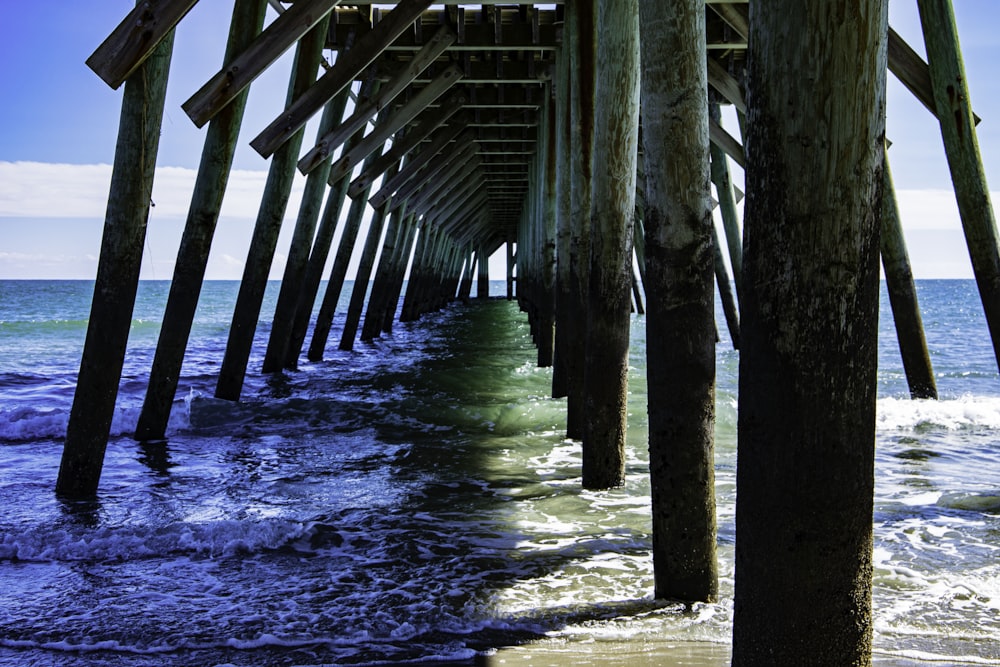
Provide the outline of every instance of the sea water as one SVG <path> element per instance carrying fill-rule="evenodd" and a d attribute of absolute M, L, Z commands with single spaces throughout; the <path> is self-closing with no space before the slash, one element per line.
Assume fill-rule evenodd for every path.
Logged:
<path fill-rule="evenodd" d="M 541 639 L 554 645 L 615 646 L 624 641 L 652 647 L 688 642 L 728 644 L 732 618 L 738 357 L 719 318 L 716 456 L 721 602 L 688 606 L 652 600 L 643 316 L 632 319 L 627 486 L 597 493 L 580 489 L 580 443 L 564 439 L 566 401 L 550 399 L 551 370 L 537 368 L 526 317 L 504 298 L 455 304 L 347 353 L 337 350 L 344 308 L 339 310 L 324 360 L 267 377 L 259 373 L 277 287 L 270 285 L 241 402 L 212 398 L 239 284 L 209 281 L 203 290 L 165 443 L 141 444 L 131 438 L 142 402 L 169 284 L 141 283 L 98 500 L 61 502 L 53 491 L 85 335 L 93 284 L 89 282 L 0 281 L 0 665 L 306 665 L 469 660 L 506 645 Z M 880 321 L 875 500 L 875 644 L 878 660 L 1000 665 L 1000 380 L 974 283 L 967 281 L 919 281 L 918 289 L 941 401 L 910 401 L 885 296 Z"/>

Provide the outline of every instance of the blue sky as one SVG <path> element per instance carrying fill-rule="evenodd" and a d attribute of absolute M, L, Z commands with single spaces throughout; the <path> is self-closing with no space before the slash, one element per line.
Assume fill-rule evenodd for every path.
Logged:
<path fill-rule="evenodd" d="M 49 0 L 45 2 L 6 3 L 0 29 L 0 90 L 4 91 L 0 121 L 0 278 L 94 278 L 122 92 L 109 89 L 85 64 L 86 59 L 132 8 L 133 0 Z M 166 279 L 170 277 L 204 137 L 179 106 L 220 68 L 232 3 L 224 0 L 202 0 L 178 27 L 163 126 L 142 278 Z M 913 265 L 918 277 L 972 277 L 936 120 L 889 74 L 887 132 L 893 144 L 889 154 Z M 280 112 L 291 62 L 290 52 L 253 84 L 228 195 L 208 268 L 208 278 L 239 278 L 268 164 L 247 143 Z M 995 33 L 1000 6 L 996 0 L 954 0 L 974 109 L 984 119 L 977 130 L 988 182 L 994 192 L 1000 191 L 1000 79 L 991 71 L 1000 57 L 1000 42 Z M 924 50 L 915 0 L 891 0 L 890 23 L 919 53 Z M 298 178 L 271 276 L 279 278 L 303 182 Z M 307 128 L 306 145 L 315 138 L 315 121 Z M 502 263 L 493 262 L 494 277 L 502 278 Z"/>

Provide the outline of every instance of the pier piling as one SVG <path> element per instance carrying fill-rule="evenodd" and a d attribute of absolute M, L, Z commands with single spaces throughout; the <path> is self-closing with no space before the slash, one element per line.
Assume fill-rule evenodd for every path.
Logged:
<path fill-rule="evenodd" d="M 638 0 L 615 1 L 601 0 L 599 4 L 598 39 L 595 99 L 596 106 L 591 205 L 590 271 L 587 304 L 588 320 L 584 377 L 586 424 L 583 442 L 583 486 L 592 489 L 612 488 L 623 484 L 625 477 L 625 439 L 632 263 L 632 236 L 635 194 L 639 115 L 639 74 L 640 70 Z"/>
<path fill-rule="evenodd" d="M 872 632 L 871 596 L 878 289 L 878 236 L 885 124 L 887 0 L 832 0 L 820 6 L 795 0 L 774 0 L 751 8 L 748 83 L 747 161 L 739 393 L 733 665 L 870 665 Z"/>
<path fill-rule="evenodd" d="M 136 296 L 146 232 L 174 35 L 171 29 L 138 69 L 134 70 L 125 82 L 116 149 L 96 280 L 84 348 L 56 485 L 56 493 L 67 498 L 83 498 L 96 496 L 115 407 Z"/>
<path fill-rule="evenodd" d="M 670 3 L 639 0 L 642 49 L 642 112 L 645 177 L 645 255 L 647 291 L 646 348 L 655 595 L 660 598 L 712 602 L 719 595 L 716 550 L 714 462 L 715 395 L 715 327 L 714 304 L 715 250 L 711 197 L 705 44 L 705 4 L 700 0 L 676 0 Z"/>
<path fill-rule="evenodd" d="M 163 439 L 174 402 L 188 340 L 199 300 L 210 251 L 230 173 L 249 90 L 247 87 L 209 121 L 200 164 L 184 229 L 178 251 L 148 383 L 147 391 L 135 431 L 135 439 L 142 441 Z M 239 0 L 234 7 L 224 67 L 246 48 L 261 31 L 267 7 L 266 0 Z"/>

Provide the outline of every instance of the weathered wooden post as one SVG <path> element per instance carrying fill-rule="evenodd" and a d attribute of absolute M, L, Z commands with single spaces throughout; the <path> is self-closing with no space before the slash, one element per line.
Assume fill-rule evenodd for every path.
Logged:
<path fill-rule="evenodd" d="M 569 27 L 569 21 L 564 19 L 563 42 L 556 55 L 555 102 L 555 123 L 553 129 L 556 146 L 555 166 L 556 170 L 555 198 L 556 227 L 555 242 L 556 266 L 555 295 L 555 337 L 554 341 L 552 393 L 553 398 L 567 397 L 568 392 L 568 362 L 570 339 L 578 333 L 572 330 L 570 318 L 570 251 L 572 219 L 571 178 L 570 170 L 571 150 L 570 113 L 570 52 L 573 47 L 573 31 Z"/>
<path fill-rule="evenodd" d="M 884 164 L 884 187 L 882 205 L 880 252 L 901 355 L 911 397 L 915 399 L 937 399 L 937 390 L 924 332 L 913 275 L 905 242 L 887 155 Z"/>
<path fill-rule="evenodd" d="M 308 332 L 311 316 L 341 213 L 350 186 L 351 174 L 346 174 L 330 187 L 302 280 L 286 350 L 285 368 L 296 369 Z M 358 97 L 362 100 L 369 98 L 379 87 L 379 81 L 370 75 L 361 87 Z M 345 143 L 344 151 L 350 151 L 363 139 L 365 128 L 361 128 Z"/>
<path fill-rule="evenodd" d="M 656 342 L 647 346 L 647 373 L 655 597 L 693 601 L 715 601 L 718 591 L 714 473 L 715 372 L 714 270 L 715 248 L 711 198 L 707 96 L 705 9 L 703 0 L 639 0 L 642 56 L 643 143 L 646 190 L 644 215 L 647 288 L 646 340 Z"/>
<path fill-rule="evenodd" d="M 326 158 L 307 175 L 299 210 L 289 248 L 262 367 L 264 373 L 278 372 L 285 368 L 298 302 L 307 268 L 327 187 L 327 182 L 333 155 Z M 317 133 L 320 138 L 337 126 L 343 119 L 350 90 L 346 88 L 332 99 L 325 107 Z"/>
<path fill-rule="evenodd" d="M 1000 365 L 1000 245 L 996 222 L 979 150 L 972 109 L 951 0 L 918 0 L 935 104 L 962 223 L 996 358 Z"/>
<path fill-rule="evenodd" d="M 566 354 L 567 390 L 567 438 L 584 439 L 586 427 L 586 401 L 584 391 L 587 330 L 589 325 L 587 296 L 589 287 L 591 200 L 595 120 L 595 83 L 597 40 L 597 0 L 580 0 L 566 4 L 566 29 L 571 32 L 570 71 L 571 192 L 570 273 L 569 325 L 574 334 L 570 339 Z"/>
<path fill-rule="evenodd" d="M 368 205 L 367 200 L 370 190 L 370 185 L 362 189 L 358 197 L 352 200 L 338 246 L 324 295 L 313 331 L 313 335 L 307 354 L 308 359 L 315 362 L 323 359 L 324 353 L 349 264 L 356 242 L 365 211 Z M 364 164 L 367 166 L 381 155 L 383 149 L 377 149 L 366 157 Z"/>
<path fill-rule="evenodd" d="M 640 62 L 638 0 L 599 0 L 595 134 L 591 210 L 590 266 L 584 390 L 586 410 L 586 427 L 583 443 L 583 487 L 592 489 L 607 488 L 623 485 L 625 476 L 625 435 L 632 264 L 632 243 L 639 117 Z"/>
<path fill-rule="evenodd" d="M 489 260 L 484 247 L 480 246 L 477 252 L 478 263 L 477 282 L 477 298 L 486 299 L 489 297 Z"/>
<path fill-rule="evenodd" d="M 509 240 L 505 243 L 507 252 L 506 255 L 507 299 L 508 301 L 513 300 L 514 296 L 515 268 L 516 267 L 515 252 L 514 248 L 515 244 L 513 240 Z"/>
<path fill-rule="evenodd" d="M 711 178 L 716 190 L 719 202 L 720 212 L 726 237 L 730 264 L 733 269 L 733 279 L 738 294 L 740 289 L 742 269 L 742 234 L 740 228 L 733 185 L 728 164 L 728 159 L 724 151 L 712 142 L 710 146 L 711 164 Z M 713 102 L 709 105 L 710 119 L 721 126 L 721 111 L 718 104 Z"/>
<path fill-rule="evenodd" d="M 129 76 L 125 84 L 116 149 L 97 275 L 85 343 L 56 485 L 56 493 L 64 497 L 82 498 L 96 495 L 111 427 L 138 285 L 174 35 L 172 29 L 140 67 Z"/>
<path fill-rule="evenodd" d="M 229 176 L 249 89 L 246 88 L 212 118 L 207 129 L 201 160 L 178 252 L 143 406 L 136 427 L 135 438 L 141 441 L 162 439 L 165 435 L 202 286 L 209 255 Z M 224 62 L 225 68 L 244 50 L 261 31 L 267 7 L 267 0 L 240 0 L 235 3 Z"/>
<path fill-rule="evenodd" d="M 383 231 L 387 214 L 388 204 L 384 204 L 375 210 L 369 223 L 369 227 L 353 286 L 352 292 L 338 349 L 345 350 L 352 350 L 361 320 L 362 312 L 367 291 Z M 399 162 L 387 171 L 384 178 L 389 179 L 398 172 Z M 393 211 L 393 216 L 398 219 L 405 215 L 405 205 Z"/>
<path fill-rule="evenodd" d="M 551 88 L 547 88 L 543 110 L 543 125 L 540 139 L 544 142 L 539 148 L 540 167 L 537 180 L 538 194 L 537 218 L 540 261 L 537 300 L 538 311 L 537 366 L 542 367 L 552 366 L 555 338 L 556 278 L 556 221 L 557 193 L 556 148 L 557 144 L 555 128 L 556 122 L 556 109 L 552 99 Z"/>
<path fill-rule="evenodd" d="M 733 665 L 871 665 L 871 599 L 878 290 L 878 236 L 881 204 L 885 100 L 887 0 L 829 0 L 823 3 L 776 0 L 750 6 L 746 190 L 738 431 L 739 443 Z"/>
<path fill-rule="evenodd" d="M 385 312 L 388 307 L 389 295 L 391 291 L 390 287 L 394 271 L 393 267 L 402 239 L 406 218 L 402 211 L 397 210 L 396 214 L 391 217 L 383 241 L 382 249 L 379 258 L 379 265 L 375 272 L 371 293 L 365 313 L 360 338 L 363 342 L 372 340 L 380 335 Z"/>
<path fill-rule="evenodd" d="M 712 230 L 714 250 L 714 263 L 717 286 L 727 326 L 734 349 L 739 350 L 739 316 L 735 297 L 730 286 L 729 278 L 717 232 L 713 224 Z"/>
<path fill-rule="evenodd" d="M 216 398 L 237 401 L 240 397 L 270 270 L 296 170 L 296 164 L 304 131 L 300 128 L 289 140 L 276 150 L 272 158 L 235 307 L 226 349 L 215 392 Z M 297 49 L 285 107 L 288 107 L 315 82 L 327 33 L 329 20 L 329 15 L 314 26 L 301 40 Z"/>

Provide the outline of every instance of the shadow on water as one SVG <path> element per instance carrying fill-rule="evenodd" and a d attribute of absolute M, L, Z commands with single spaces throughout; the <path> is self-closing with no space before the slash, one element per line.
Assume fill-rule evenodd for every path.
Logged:
<path fill-rule="evenodd" d="M 638 561 L 649 558 L 648 521 L 624 492 L 591 493 L 580 490 L 579 445 L 561 439 L 566 404 L 546 398 L 552 375 L 536 368 L 526 324 L 510 302 L 491 301 L 465 306 L 399 329 L 391 338 L 278 377 L 250 379 L 250 399 L 235 405 L 204 397 L 191 401 L 191 428 L 166 443 L 134 443 L 107 463 L 102 501 L 62 505 L 67 532 L 49 557 L 42 529 L 27 531 L 39 543 L 37 565 L 49 592 L 0 620 L 0 664 L 128 665 L 298 665 L 430 662 L 473 664 L 498 648 L 529 644 L 573 628 L 666 616 L 696 626 L 699 611 L 652 601 Z M 629 461 L 629 478 L 644 476 L 644 465 Z M 75 599 L 94 599 L 95 609 L 80 609 Z M 615 583 L 624 570 L 632 583 Z M 39 586 L 18 578 L 28 592 Z"/>

